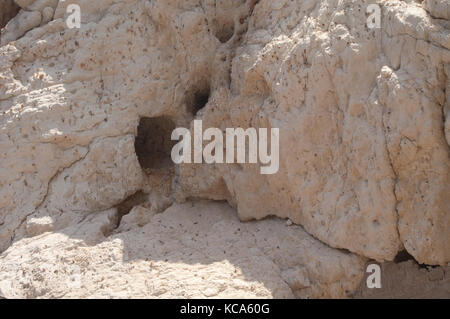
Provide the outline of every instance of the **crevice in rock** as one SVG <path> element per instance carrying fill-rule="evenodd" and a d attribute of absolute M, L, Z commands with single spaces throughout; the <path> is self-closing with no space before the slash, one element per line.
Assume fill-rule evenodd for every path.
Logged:
<path fill-rule="evenodd" d="M 387 112 L 387 106 L 383 104 L 384 109 L 383 114 L 381 119 L 384 138 L 384 146 L 387 154 L 387 158 L 393 174 L 395 178 L 393 186 L 392 193 L 395 199 L 395 205 L 394 210 L 396 221 L 396 226 L 395 228 L 397 232 L 398 239 L 400 242 L 402 247 L 404 248 L 404 243 L 401 236 L 399 226 L 400 221 L 400 217 L 398 209 L 399 201 L 396 191 L 399 178 L 399 175 L 394 165 L 394 160 L 388 145 L 388 130 L 386 126 L 386 118 L 390 113 Z"/>
<path fill-rule="evenodd" d="M 187 102 L 186 100 L 187 107 L 187 111 L 194 116 L 196 116 L 200 110 L 201 110 L 205 107 L 209 100 L 211 91 L 209 84 L 203 83 L 195 88 L 190 90 L 187 94 Z"/>
<path fill-rule="evenodd" d="M 398 264 L 401 263 L 406 262 L 410 260 L 412 261 L 420 267 L 418 268 L 425 268 L 425 269 L 429 266 L 422 264 L 418 263 L 412 255 L 405 249 L 398 253 L 394 259 L 394 263 Z"/>
<path fill-rule="evenodd" d="M 171 158 L 171 151 L 176 142 L 171 140 L 171 135 L 176 126 L 174 122 L 169 117 L 163 116 L 162 117 L 152 118 L 141 118 L 138 128 L 138 134 L 135 141 L 135 149 L 140 164 L 144 171 L 149 172 L 149 170 L 158 169 L 165 169 L 175 166 Z"/>
<path fill-rule="evenodd" d="M 261 0 L 249 0 L 247 3 L 248 9 L 246 13 L 238 18 L 238 25 L 240 27 L 236 29 L 234 33 L 235 33 L 235 40 L 233 45 L 235 49 L 240 45 L 244 36 L 248 31 L 249 27 L 249 21 L 253 13 L 256 6 L 260 1 Z"/>
<path fill-rule="evenodd" d="M 10 20 L 14 18 L 19 12 L 20 11 L 20 7 L 16 4 L 14 0 L 2 0 L 2 3 L 0 3 L 0 29 L 4 28 Z"/>
<path fill-rule="evenodd" d="M 402 250 L 395 256 L 394 261 L 395 263 L 399 263 L 404 262 L 410 260 L 414 260 L 414 257 L 407 252 L 407 250 Z"/>
<path fill-rule="evenodd" d="M 132 195 L 127 198 L 122 202 L 116 206 L 117 210 L 117 214 L 116 229 L 119 227 L 123 217 L 128 214 L 129 214 L 132 209 L 136 206 L 140 205 L 146 202 L 148 198 L 148 195 L 141 191 L 138 191 L 138 192 Z"/>
<path fill-rule="evenodd" d="M 11 239 L 8 248 L 16 239 L 17 235 L 17 231 L 21 229 L 24 225 L 28 218 L 40 210 L 46 203 L 51 191 L 51 187 L 53 183 L 63 171 L 71 167 L 85 159 L 89 153 L 92 142 L 87 147 L 86 153 L 78 159 L 74 161 L 68 165 L 63 167 L 60 167 L 49 180 L 46 186 L 45 194 L 43 195 L 42 199 L 35 207 L 31 212 L 22 217 L 20 221 L 18 226 L 15 227 L 12 233 Z M 0 253 L 4 252 L 0 250 Z"/>

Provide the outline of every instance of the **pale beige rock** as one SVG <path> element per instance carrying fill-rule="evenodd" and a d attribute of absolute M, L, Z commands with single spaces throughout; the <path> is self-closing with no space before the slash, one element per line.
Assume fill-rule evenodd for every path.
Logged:
<path fill-rule="evenodd" d="M 122 218 L 118 231 L 128 231 L 136 227 L 141 227 L 149 223 L 151 218 L 155 214 L 152 210 L 142 206 L 135 206 L 129 213 Z"/>
<path fill-rule="evenodd" d="M 104 238 L 105 230 L 109 226 L 108 212 L 92 214 L 87 220 L 57 232 L 49 233 L 30 239 L 25 239 L 16 243 L 0 256 L 0 295 L 9 298 L 174 298 L 178 297 L 197 298 L 246 298 L 343 297 L 356 288 L 363 275 L 364 258 L 330 248 L 310 236 L 299 226 L 287 227 L 282 220 L 274 219 L 258 222 L 240 223 L 234 210 L 224 203 L 199 202 L 173 206 L 163 213 L 152 217 L 149 224 Z M 71 280 L 78 272 L 80 286 L 73 286 Z M 97 234 L 88 244 L 84 241 L 87 235 Z"/>
<path fill-rule="evenodd" d="M 50 7 L 45 7 L 42 11 L 42 18 L 41 25 L 47 24 L 49 22 L 53 19 L 54 12 L 54 8 Z"/>
<path fill-rule="evenodd" d="M 117 205 L 128 197 L 134 194 L 142 188 L 143 178 L 142 171 L 137 161 L 133 146 L 134 137 L 130 136 L 122 136 L 124 137 L 106 138 L 92 143 L 85 157 L 78 161 L 70 167 L 62 171 L 51 183 L 45 199 L 35 212 L 27 218 L 26 225 L 28 236 L 36 236 L 45 231 L 56 230 L 67 227 L 71 223 L 77 220 L 76 215 L 82 216 L 94 211 L 101 211 Z M 37 227 L 44 223 L 45 226 Z M 115 167 L 121 167 L 120 171 Z"/>
<path fill-rule="evenodd" d="M 443 267 L 420 267 L 417 263 L 411 260 L 400 262 L 390 262 L 381 265 L 381 288 L 377 289 L 368 289 L 366 283 L 367 278 L 361 281 L 361 285 L 357 290 L 354 297 L 358 299 L 374 298 L 379 299 L 448 299 L 450 292 L 450 265 Z M 367 272 L 366 276 L 371 275 Z M 414 280 L 409 279 L 414 277 Z"/>
<path fill-rule="evenodd" d="M 3 45 L 16 40 L 23 36 L 27 32 L 35 27 L 45 25 L 53 19 L 54 12 L 60 0 L 15 0 L 15 5 L 13 4 L 13 0 L 5 2 L 7 3 L 2 4 L 2 10 L 7 11 L 1 15 L 5 17 L 0 18 L 0 26 L 2 27 L 7 16 L 12 19 L 6 27 L 1 31 L 0 44 Z M 13 15 L 16 7 L 22 9 L 14 18 Z"/>
<path fill-rule="evenodd" d="M 22 36 L 28 31 L 40 25 L 42 18 L 42 14 L 38 11 L 25 11 L 21 10 L 13 19 L 9 21 L 5 28 L 1 32 L 1 45 L 5 45 L 10 42 L 16 40 Z"/>
<path fill-rule="evenodd" d="M 84 247 L 84 252 L 113 250 L 119 257 L 124 249 L 119 240 L 104 239 L 95 228 L 84 228 L 83 235 L 64 235 L 64 229 L 73 229 L 102 210 L 112 215 L 98 223 L 113 226 L 113 219 L 122 220 L 117 236 L 136 234 L 133 244 L 140 241 L 139 229 L 174 201 L 198 199 L 225 200 L 235 208 L 242 221 L 278 216 L 290 220 L 330 247 L 350 250 L 349 258 L 366 257 L 390 262 L 404 248 L 420 263 L 442 266 L 450 262 L 450 105 L 450 29 L 444 1 L 382 1 L 382 27 L 374 30 L 366 28 L 366 1 L 356 0 L 350 3 L 334 0 L 308 1 L 213 1 L 69 0 L 56 3 L 43 1 L 22 2 L 23 8 L 42 3 L 55 10 L 53 18 L 45 13 L 43 25 L 40 11 L 22 11 L 3 29 L 0 50 L 0 252 L 13 245 L 2 259 L 24 246 L 68 239 L 67 245 L 82 245 L 84 236 L 100 241 L 93 247 Z M 202 119 L 204 127 L 280 127 L 280 170 L 277 175 L 261 176 L 258 165 L 184 165 L 142 170 L 133 146 L 141 118 L 169 118 L 176 126 L 191 127 L 193 118 Z M 278 278 L 303 292 L 298 296 L 342 296 L 342 289 L 331 285 L 308 289 L 321 284 L 326 273 L 306 278 L 304 262 L 293 262 L 284 268 L 271 258 L 254 254 L 248 265 L 260 264 L 276 276 L 274 289 L 257 285 L 258 294 L 234 288 L 221 295 L 219 285 L 197 285 L 210 296 L 293 296 Z M 16 286 L 3 293 L 12 296 L 70 296 L 70 291 L 59 288 L 26 289 Z M 66 28 L 67 5 L 77 2 L 83 15 L 81 30 Z M 138 203 L 130 215 L 121 216 L 120 203 L 141 191 L 148 196 L 148 203 Z M 105 287 L 99 295 L 147 296 L 147 288 L 134 286 L 128 291 Z M 327 282 L 346 281 L 351 291 L 353 280 L 339 270 Z M 75 256 L 82 253 L 58 242 L 60 255 Z M 170 296 L 172 282 L 153 295 Z M 38 267 L 42 256 L 29 260 L 30 267 Z M 197 268 L 181 263 L 174 266 L 188 269 L 184 275 Z M 74 295 L 87 296 L 98 294 L 87 290 Z M 172 266 L 165 262 L 162 268 L 169 273 Z M 284 220 L 282 234 L 297 226 L 286 227 Z M 161 129 L 161 140 L 171 136 Z M 118 274 L 105 268 L 111 279 Z M 335 267 L 327 259 L 322 267 Z M 183 296 L 181 287 L 173 296 Z M 299 235 L 299 246 L 307 236 Z M 341 254 L 340 250 L 328 248 L 330 252 Z"/>
<path fill-rule="evenodd" d="M 430 12 L 430 14 L 434 17 L 444 19 L 450 19 L 450 3 L 446 0 L 424 0 L 423 3 L 425 9 Z"/>
<path fill-rule="evenodd" d="M 295 2 L 287 3 L 274 13 L 271 1 L 262 1 L 255 7 L 245 44 L 237 49 L 232 68 L 231 92 L 217 89 L 201 117 L 209 127 L 281 127 L 281 166 L 279 174 L 272 176 L 259 176 L 257 168 L 248 165 L 216 168 L 216 176 L 211 176 L 211 169 L 203 167 L 182 167 L 180 193 L 188 197 L 216 190 L 217 179 L 224 178 L 228 189 L 221 197 L 226 200 L 230 193 L 242 219 L 262 218 L 272 215 L 286 217 L 305 226 L 306 230 L 333 247 L 346 248 L 359 254 L 379 260 L 392 260 L 403 245 L 421 263 L 445 265 L 450 259 L 448 244 L 450 236 L 450 173 L 449 148 L 442 130 L 443 123 L 442 110 L 446 104 L 444 67 L 449 63 L 449 31 L 435 21 L 417 4 L 386 1 L 382 29 L 372 31 L 365 28 L 365 12 L 362 5 L 355 4 L 344 9 L 344 4 L 331 8 L 320 2 L 314 8 Z M 397 81 L 386 89 L 379 84 L 388 69 L 395 71 Z M 263 18 L 275 14 L 274 20 Z M 301 8 L 302 14 L 297 14 L 295 8 Z M 386 102 L 387 93 L 393 98 Z"/>

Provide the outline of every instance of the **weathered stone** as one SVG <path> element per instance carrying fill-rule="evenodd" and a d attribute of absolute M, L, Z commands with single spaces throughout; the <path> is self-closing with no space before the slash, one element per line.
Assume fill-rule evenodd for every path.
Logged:
<path fill-rule="evenodd" d="M 229 291 L 226 283 L 206 285 L 190 277 L 183 283 L 195 287 L 192 297 L 205 290 L 209 296 L 257 296 L 342 297 L 356 287 L 354 283 L 362 271 L 360 262 L 366 258 L 390 262 L 404 248 L 421 264 L 446 266 L 450 261 L 450 30 L 447 1 L 377 1 L 382 8 L 381 29 L 367 28 L 366 1 L 240 0 L 219 1 L 133 0 L 63 0 L 15 1 L 22 8 L 2 30 L 0 53 L 0 248 L 2 276 L 18 276 L 15 254 L 30 247 L 53 247 L 26 263 L 32 268 L 49 259 L 58 264 L 51 252 L 57 249 L 63 257 L 112 249 L 117 256 L 124 254 L 123 237 L 129 235 L 134 246 L 141 246 L 140 228 L 162 231 L 155 219 L 171 223 L 175 218 L 184 219 L 182 211 L 193 218 L 195 214 L 176 203 L 198 199 L 226 201 L 235 208 L 241 221 L 254 221 L 276 216 L 291 221 L 267 221 L 238 224 L 250 234 L 244 235 L 242 246 L 250 247 L 250 236 L 258 232 L 249 225 L 278 225 L 264 233 L 268 240 L 280 241 L 280 254 L 248 252 L 254 259 L 242 263 L 247 270 L 257 264 L 270 272 L 270 286 L 257 281 L 255 294 L 247 285 L 257 275 L 234 277 Z M 191 128 L 194 119 L 203 120 L 203 127 L 280 128 L 280 171 L 273 175 L 261 175 L 259 164 L 172 165 L 166 149 L 172 126 Z M 117 284 L 113 261 L 100 271 L 112 276 L 104 283 L 118 290 L 87 288 L 72 294 L 79 296 L 184 296 L 183 289 L 170 286 L 149 292 L 148 287 L 131 285 L 128 294 L 125 283 Z M 4 296 L 72 296 L 60 283 L 61 277 L 51 277 L 48 283 L 1 288 Z M 323 260 L 324 271 L 311 276 L 312 267 L 301 256 L 285 265 L 279 262 L 291 255 L 291 240 L 317 259 L 326 245 L 326 253 L 346 262 L 345 267 L 334 268 L 334 261 Z M 81 29 L 69 29 L 66 24 L 67 6 L 76 3 L 81 7 Z M 225 236 L 233 241 L 229 226 L 239 223 L 212 212 L 224 224 L 210 243 L 222 248 L 217 238 Z M 182 266 L 159 261 L 166 277 L 179 272 Z M 125 262 L 116 262 L 121 271 L 131 271 L 128 279 L 142 277 Z M 232 269 L 218 258 L 217 274 Z M 203 271 L 190 263 L 196 259 L 182 258 L 190 270 Z M 207 216 L 212 207 L 201 207 L 203 219 Z M 98 219 L 93 227 L 86 227 L 86 221 Z M 313 249 L 305 248 L 303 241 L 311 241 Z M 166 252 L 162 244 L 150 249 Z M 204 274 L 214 272 L 213 261 Z M 79 248 L 87 241 L 95 246 Z M 191 252 L 195 255 L 195 244 L 190 241 Z M 181 244 L 174 242 L 175 256 Z M 317 239 L 313 241 L 298 225 Z M 118 226 L 115 236 L 109 237 L 112 230 Z M 258 237 L 258 246 L 266 239 Z M 244 260 L 243 251 L 235 250 Z"/>

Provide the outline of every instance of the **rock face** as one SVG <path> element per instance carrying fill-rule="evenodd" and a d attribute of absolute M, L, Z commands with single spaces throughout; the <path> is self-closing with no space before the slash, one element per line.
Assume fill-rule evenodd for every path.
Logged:
<path fill-rule="evenodd" d="M 4 5 L 5 11 L 3 15 L 3 23 L 0 23 L 2 26 L 6 24 L 5 28 L 1 33 L 1 45 L 4 45 L 21 37 L 28 31 L 34 28 L 47 23 L 53 19 L 55 9 L 59 0 L 6 0 Z M 16 16 L 15 15 L 19 9 L 22 9 Z"/>
<path fill-rule="evenodd" d="M 253 297 L 345 297 L 356 289 L 367 257 L 382 262 L 393 260 L 404 249 L 421 264 L 446 266 L 450 261 L 450 26 L 448 1 L 377 1 L 381 9 L 380 29 L 367 28 L 367 5 L 376 1 L 300 0 L 194 0 L 56 1 L 15 1 L 21 12 L 3 14 L 0 52 L 0 253 L 0 296 L 35 297 L 139 296 L 144 297 L 246 296 Z M 169 142 L 172 127 L 192 127 L 194 118 L 203 120 L 203 127 L 280 128 L 280 171 L 273 175 L 261 175 L 259 164 L 200 164 L 175 166 L 170 158 Z M 60 283 L 65 273 L 44 275 L 39 271 L 44 263 L 63 269 L 74 258 L 88 282 L 75 292 Z M 68 5 L 77 3 L 81 10 L 81 29 L 67 27 Z M 179 205 L 196 199 L 227 201 L 235 210 L 220 204 Z M 280 220 L 261 220 L 273 216 L 288 219 L 298 225 L 287 229 Z M 221 247 L 208 257 L 200 247 L 209 244 Z M 188 256 L 183 252 L 182 236 L 188 236 Z M 207 239 L 199 243 L 191 238 L 201 232 Z M 220 255 L 226 241 L 232 242 L 231 250 Z M 267 276 L 260 278 L 258 267 L 267 267 Z M 209 286 L 201 277 L 217 276 Z M 169 280 L 173 275 L 181 279 L 179 287 Z M 170 243 L 158 243 L 158 233 Z M 239 223 L 233 215 L 236 210 L 239 219 L 251 223 Z M 170 224 L 174 233 L 165 233 Z M 147 281 L 132 278 L 153 278 Z"/>
<path fill-rule="evenodd" d="M 287 226 L 284 221 L 274 219 L 246 224 L 240 223 L 234 211 L 226 203 L 201 203 L 174 205 L 162 214 L 154 215 L 142 229 L 135 224 L 132 230 L 122 231 L 107 238 L 103 237 L 110 224 L 109 212 L 99 213 L 77 225 L 66 228 L 54 233 L 47 233 L 34 238 L 25 239 L 10 247 L 0 258 L 0 293 L 9 298 L 108 298 L 112 297 L 169 298 L 242 298 L 345 297 L 347 292 L 355 289 L 362 277 L 364 262 L 363 258 L 328 247 L 310 236 L 300 226 Z M 79 285 L 71 287 L 70 275 L 78 275 Z"/>

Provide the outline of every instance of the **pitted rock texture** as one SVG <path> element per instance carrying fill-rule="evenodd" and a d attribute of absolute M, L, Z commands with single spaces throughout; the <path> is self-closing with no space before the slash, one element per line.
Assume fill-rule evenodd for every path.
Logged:
<path fill-rule="evenodd" d="M 236 212 L 225 203 L 198 202 L 172 206 L 164 213 L 152 216 L 148 224 L 104 238 L 103 233 L 110 223 L 109 212 L 99 213 L 77 225 L 54 232 L 23 240 L 10 247 L 0 258 L 0 295 L 9 298 L 122 298 L 136 297 L 147 298 L 203 298 L 207 297 L 228 298 L 291 298 L 295 297 L 312 298 L 343 298 L 358 285 L 363 273 L 364 259 L 347 252 L 343 252 L 330 248 L 310 236 L 299 226 L 287 226 L 283 220 L 275 219 L 257 222 L 241 223 L 236 216 Z M 79 286 L 72 286 L 70 274 L 79 276 Z M 85 243 L 86 233 L 92 237 L 90 242 Z"/>
<path fill-rule="evenodd" d="M 51 259 L 54 249 L 60 250 L 59 256 L 77 256 L 82 250 L 71 251 L 71 246 L 95 241 L 81 250 L 110 249 L 122 257 L 123 242 L 109 238 L 112 230 L 135 233 L 137 243 L 146 240 L 137 227 L 151 227 L 153 214 L 166 212 L 169 206 L 194 199 L 225 200 L 235 209 L 241 221 L 261 220 L 273 216 L 288 218 L 337 254 L 348 250 L 349 270 L 330 279 L 325 272 L 302 279 L 308 271 L 293 264 L 279 266 L 290 284 L 273 288 L 261 284 L 253 296 L 343 297 L 354 288 L 361 260 L 391 261 L 405 249 L 421 264 L 446 266 L 450 261 L 450 30 L 447 1 L 378 1 L 382 13 L 380 29 L 367 29 L 366 7 L 376 1 L 302 0 L 151 0 L 15 1 L 22 9 L 1 31 L 0 62 L 0 244 L 2 274 L 12 277 L 17 269 L 17 253 L 35 246 L 38 252 L 29 258 L 29 268 Z M 159 140 L 170 140 L 169 126 L 191 127 L 194 119 L 203 119 L 203 127 L 280 128 L 280 171 L 273 175 L 261 175 L 259 164 L 161 165 L 170 161 Z M 35 284 L 0 288 L 7 296 L 70 296 L 58 283 Z M 66 22 L 68 4 L 79 4 L 82 14 L 81 29 L 68 29 Z M 281 250 L 288 256 L 289 245 L 280 229 Z M 86 226 L 80 236 L 75 229 L 99 218 L 92 229 Z M 141 131 L 157 136 L 149 144 L 142 140 Z M 142 296 L 146 288 L 133 286 L 130 293 Z M 81 292 L 77 296 L 95 295 L 94 288 Z M 240 295 L 237 289 L 217 296 Z M 53 246 L 46 254 L 38 247 Z M 307 263 L 298 254 L 298 266 Z M 271 256 L 264 259 L 272 269 Z M 129 264 L 118 264 L 124 272 Z M 339 288 L 325 283 L 338 282 Z M 172 296 L 183 296 L 181 289 Z M 118 289 L 112 296 L 121 297 Z M 302 285 L 309 281 L 308 291 Z"/>

